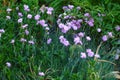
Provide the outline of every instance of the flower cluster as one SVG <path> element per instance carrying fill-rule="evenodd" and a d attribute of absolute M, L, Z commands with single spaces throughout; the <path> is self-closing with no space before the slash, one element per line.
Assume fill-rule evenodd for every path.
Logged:
<path fill-rule="evenodd" d="M 73 5 L 69 5 L 67 6 L 63 6 L 63 10 L 66 11 L 72 10 L 74 7 Z"/>
<path fill-rule="evenodd" d="M 58 18 L 57 22 L 58 26 L 62 33 L 67 34 L 68 32 L 68 35 L 70 31 L 75 32 L 70 34 L 75 34 L 73 42 L 76 44 L 80 44 L 81 45 L 83 44 L 82 39 L 79 35 L 79 33 L 78 32 L 82 30 L 80 29 L 86 26 L 88 26 L 92 27 L 96 24 L 94 24 L 94 20 L 90 13 L 88 12 L 82 13 L 84 12 L 80 12 L 81 8 L 82 7 L 77 6 L 79 7 L 76 7 L 72 5 L 67 5 L 69 6 L 63 6 L 63 8 L 64 12 L 58 16 Z M 107 34 L 102 36 L 101 40 L 105 42 L 106 41 L 110 38 L 111 38 L 115 37 L 113 36 L 113 32 L 108 32 Z M 82 17 L 75 16 L 72 12 L 73 10 L 77 12 L 79 11 L 81 16 Z M 102 19 L 102 17 L 106 16 L 107 15 L 100 13 L 102 14 L 98 13 L 98 17 Z M 87 41 L 91 41 L 92 40 L 91 37 L 86 35 L 86 39 Z M 102 29 L 98 27 L 97 30 L 98 33 L 101 33 L 102 31 Z M 116 26 L 115 28 L 117 32 L 118 31 L 120 30 L 120 26 Z M 80 35 L 82 35 L 83 37 L 83 35 L 81 32 Z"/>
<path fill-rule="evenodd" d="M 65 46 L 69 46 L 70 45 L 69 41 L 65 38 L 63 37 L 65 36 L 60 36 L 59 39 L 60 39 L 60 43 L 64 44 Z"/>
<path fill-rule="evenodd" d="M 84 52 L 79 53 L 82 55 L 79 57 L 83 58 L 87 58 L 87 55 L 89 57 L 93 57 L 100 58 L 100 55 L 99 54 L 95 54 L 91 49 L 86 49 L 86 53 Z"/>
<path fill-rule="evenodd" d="M 75 46 L 77 44 L 81 44 L 82 45 L 83 44 L 79 36 L 76 36 L 74 39 Z"/>
<path fill-rule="evenodd" d="M 82 19 L 77 19 L 79 20 L 74 19 L 70 21 L 71 20 L 67 20 L 65 24 L 61 22 L 63 21 L 60 19 L 58 19 L 57 22 L 59 27 L 63 33 L 67 33 L 70 29 L 71 31 L 71 29 L 76 31 L 76 30 L 80 29 L 81 25 L 83 21 Z M 72 17 L 70 16 L 66 16 L 64 17 L 70 19 Z"/>
<path fill-rule="evenodd" d="M 94 20 L 89 13 L 86 13 L 84 14 L 85 18 L 85 22 L 91 27 L 95 26 L 94 25 Z"/>
<path fill-rule="evenodd" d="M 29 31 L 32 24 L 35 23 L 37 24 L 33 26 L 42 26 L 47 32 L 51 29 L 48 27 L 47 21 L 46 20 L 42 18 L 41 14 L 45 14 L 44 12 L 47 12 L 45 13 L 49 15 L 52 15 L 54 9 L 51 7 L 47 7 L 43 6 L 45 7 L 42 6 L 39 11 L 38 9 L 38 12 L 40 13 L 31 13 L 31 11 L 32 11 L 28 5 L 24 4 L 23 7 L 23 13 L 20 8 L 22 8 L 17 6 L 16 9 L 17 15 L 18 17 L 17 22 L 19 26 L 20 24 L 20 34 L 22 34 L 22 37 L 20 38 L 20 42 L 24 43 L 27 42 L 30 44 L 35 44 L 33 37 L 32 40 L 26 40 L 30 38 L 27 38 L 33 36 L 31 35 L 31 31 Z M 9 13 L 6 17 L 7 20 L 11 20 L 11 16 L 9 15 L 12 10 L 13 9 L 8 8 L 6 11 L 8 12 L 6 13 Z M 15 39 L 12 39 L 10 43 L 13 44 L 15 43 Z M 5 31 L 2 29 L 0 29 L 0 33 L 4 33 Z M 51 41 L 51 40 L 50 38 L 47 42 L 49 45 Z"/>
<path fill-rule="evenodd" d="M 30 10 L 28 5 L 24 5 L 24 11 L 25 11 L 29 12 Z"/>
<path fill-rule="evenodd" d="M 104 42 L 108 40 L 109 38 L 113 38 L 114 37 L 112 32 L 108 32 L 108 34 L 103 36 L 102 39 Z"/>

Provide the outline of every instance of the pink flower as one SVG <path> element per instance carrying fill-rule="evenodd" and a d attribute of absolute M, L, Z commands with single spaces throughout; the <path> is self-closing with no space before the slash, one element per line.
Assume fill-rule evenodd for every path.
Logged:
<path fill-rule="evenodd" d="M 69 10 L 70 9 L 73 9 L 75 7 L 72 5 L 68 5 Z"/>
<path fill-rule="evenodd" d="M 120 56 L 118 55 L 120 54 L 116 54 L 115 56 L 115 60 L 118 60 Z"/>
<path fill-rule="evenodd" d="M 89 13 L 85 13 L 84 16 L 86 17 L 90 17 L 90 14 Z"/>
<path fill-rule="evenodd" d="M 89 57 L 93 57 L 94 56 L 94 52 L 89 52 L 88 55 Z"/>
<path fill-rule="evenodd" d="M 90 49 L 86 49 L 87 54 L 88 53 L 93 51 Z"/>
<path fill-rule="evenodd" d="M 86 58 L 86 53 L 81 52 L 81 58 Z"/>
<path fill-rule="evenodd" d="M 45 20 L 41 20 L 36 22 L 38 23 L 36 24 L 39 24 L 44 27 L 47 26 L 48 26 L 45 22 Z"/>
<path fill-rule="evenodd" d="M 105 34 L 102 38 L 103 41 L 107 41 L 108 40 L 108 36 L 106 35 Z"/>
<path fill-rule="evenodd" d="M 88 22 L 89 26 L 92 26 L 90 27 L 94 26 L 93 22 L 89 21 Z"/>
<path fill-rule="evenodd" d="M 63 39 L 64 37 L 65 36 L 60 36 L 59 39 Z"/>
<path fill-rule="evenodd" d="M 24 10 L 26 11 L 30 11 L 30 10 L 28 5 L 24 5 Z"/>
<path fill-rule="evenodd" d="M 72 26 L 73 30 L 77 30 L 78 29 L 77 26 L 74 25 Z"/>
<path fill-rule="evenodd" d="M 31 19 L 32 17 L 31 13 L 30 15 L 29 13 L 27 16 L 28 19 Z"/>
<path fill-rule="evenodd" d="M 88 21 L 86 17 L 85 22 L 91 27 L 95 26 L 94 25 L 94 19 L 92 18 L 91 17 Z"/>
<path fill-rule="evenodd" d="M 69 31 L 71 27 L 69 26 L 67 26 L 62 23 L 61 24 L 60 22 L 59 27 L 62 31 L 64 33 L 68 32 Z"/>
<path fill-rule="evenodd" d="M 108 32 L 108 37 L 113 38 L 113 36 L 112 32 Z"/>
<path fill-rule="evenodd" d="M 89 41 L 92 39 L 88 36 L 86 36 L 86 40 Z"/>
<path fill-rule="evenodd" d="M 21 38 L 20 41 L 22 42 L 26 42 L 27 40 L 23 38 Z"/>
<path fill-rule="evenodd" d="M 62 32 L 65 33 L 69 31 L 70 27 L 65 25 L 63 29 L 62 27 Z"/>
<path fill-rule="evenodd" d="M 34 18 L 36 19 L 34 20 L 39 20 L 40 16 L 38 13 L 37 16 L 36 14 Z"/>
<path fill-rule="evenodd" d="M 81 44 L 82 45 L 83 44 L 81 40 L 80 41 L 80 37 L 76 36 L 74 39 L 74 43 L 77 44 Z"/>
<path fill-rule="evenodd" d="M 47 11 L 47 14 L 51 15 L 52 14 L 53 8 L 51 7 L 46 7 Z"/>
<path fill-rule="evenodd" d="M 46 75 L 42 72 L 37 73 L 40 75 L 38 76 L 44 76 Z"/>
<path fill-rule="evenodd" d="M 6 62 L 7 67 L 11 67 L 11 63 L 10 62 Z"/>
<path fill-rule="evenodd" d="M 22 23 L 23 19 L 21 17 L 19 20 L 18 18 L 18 23 Z"/>
<path fill-rule="evenodd" d="M 31 40 L 27 42 L 30 44 L 35 44 L 34 41 Z"/>
<path fill-rule="evenodd" d="M 98 54 L 93 55 L 97 58 L 100 58 L 100 55 Z"/>
<path fill-rule="evenodd" d="M 67 41 L 65 41 L 62 43 L 66 46 L 69 46 L 69 44 L 70 46 L 69 41 L 65 40 Z"/>
<path fill-rule="evenodd" d="M 28 24 L 26 24 L 22 26 L 23 30 L 25 28 L 27 28 Z"/>
<path fill-rule="evenodd" d="M 94 52 L 90 49 L 86 49 L 86 53 L 87 52 L 89 57 L 93 57 L 94 56 Z"/>
<path fill-rule="evenodd" d="M 6 11 L 9 13 L 13 10 L 9 8 L 8 7 Z"/>
<path fill-rule="evenodd" d="M 116 31 L 120 31 L 120 26 L 118 24 L 115 28 Z"/>
<path fill-rule="evenodd" d="M 62 19 L 58 19 L 57 22 L 57 24 L 60 24 L 61 20 Z"/>
<path fill-rule="evenodd" d="M 18 14 L 19 17 L 22 17 L 23 15 L 20 11 Z"/>
<path fill-rule="evenodd" d="M 50 28 L 48 27 L 46 27 L 45 30 L 50 30 Z"/>
<path fill-rule="evenodd" d="M 5 30 L 4 29 L 0 29 L 0 33 L 5 33 Z"/>
<path fill-rule="evenodd" d="M 78 30 L 81 26 L 81 20 L 72 20 L 70 24 L 73 29 L 74 30 Z"/>
<path fill-rule="evenodd" d="M 10 43 L 13 44 L 14 44 L 15 40 L 13 38 Z"/>
<path fill-rule="evenodd" d="M 69 41 L 67 41 L 67 39 L 63 37 L 65 36 L 60 36 L 59 39 L 60 39 L 60 43 L 64 44 L 65 46 L 69 46 L 70 44 L 69 45 Z"/>
<path fill-rule="evenodd" d="M 69 17 L 71 16 L 68 15 L 64 16 L 64 19 L 69 19 Z"/>
<path fill-rule="evenodd" d="M 71 10 L 67 7 L 69 6 L 63 6 L 63 10 L 66 11 Z"/>
<path fill-rule="evenodd" d="M 97 28 L 97 32 L 101 32 L 101 29 L 99 28 Z"/>
<path fill-rule="evenodd" d="M 6 17 L 8 20 L 12 18 L 10 16 L 6 16 Z"/>
<path fill-rule="evenodd" d="M 47 44 L 50 44 L 52 40 L 50 37 L 47 41 Z"/>
<path fill-rule="evenodd" d="M 81 32 L 79 33 L 78 34 L 79 37 L 84 37 L 85 33 Z"/>
<path fill-rule="evenodd" d="M 25 33 L 27 36 L 29 33 L 29 32 L 26 28 Z"/>
<path fill-rule="evenodd" d="M 62 23 L 60 23 L 59 26 L 59 28 L 62 28 L 60 29 L 64 28 L 65 25 Z"/>

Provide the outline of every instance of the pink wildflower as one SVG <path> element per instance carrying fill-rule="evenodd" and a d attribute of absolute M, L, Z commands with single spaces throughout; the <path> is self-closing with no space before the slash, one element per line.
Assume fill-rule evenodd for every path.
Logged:
<path fill-rule="evenodd" d="M 42 72 L 37 73 L 40 75 L 38 76 L 44 76 L 46 75 Z"/>
<path fill-rule="evenodd" d="M 47 41 L 47 44 L 50 44 L 52 40 L 50 37 Z"/>
<path fill-rule="evenodd" d="M 90 14 L 89 13 L 85 13 L 84 16 L 86 17 L 90 17 Z"/>
<path fill-rule="evenodd" d="M 118 24 L 115 28 L 116 31 L 120 31 L 120 26 Z"/>
<path fill-rule="evenodd" d="M 28 19 L 31 19 L 32 17 L 31 13 L 30 15 L 29 13 L 27 16 Z"/>
<path fill-rule="evenodd" d="M 85 33 L 81 32 L 79 33 L 78 34 L 79 37 L 84 37 Z"/>
<path fill-rule="evenodd" d="M 21 17 L 19 20 L 18 18 L 18 23 L 22 23 L 23 19 Z"/>
<path fill-rule="evenodd" d="M 30 44 L 35 44 L 34 41 L 31 40 L 27 42 Z"/>
<path fill-rule="evenodd" d="M 86 58 L 86 53 L 81 52 L 81 58 Z"/>
<path fill-rule="evenodd" d="M 65 45 L 65 46 L 69 46 L 70 45 L 69 42 L 69 40 L 68 42 L 66 38 L 63 37 L 65 36 L 60 36 L 59 38 L 61 43 Z"/>
<path fill-rule="evenodd" d="M 11 63 L 10 62 L 6 62 L 7 67 L 11 67 Z"/>
<path fill-rule="evenodd" d="M 86 36 L 86 40 L 89 41 L 92 39 L 88 36 Z"/>
<path fill-rule="evenodd" d="M 86 49 L 86 53 L 87 52 L 89 57 L 93 57 L 94 56 L 94 52 L 90 49 Z"/>
<path fill-rule="evenodd" d="M 97 32 L 101 32 L 101 29 L 99 28 L 97 28 Z"/>
<path fill-rule="evenodd" d="M 27 36 L 29 33 L 29 32 L 26 28 L 25 33 Z"/>
<path fill-rule="evenodd" d="M 108 32 L 108 37 L 113 38 L 113 36 L 112 32 Z"/>
<path fill-rule="evenodd" d="M 26 24 L 22 26 L 23 29 L 27 27 L 29 25 L 27 24 Z"/>
<path fill-rule="evenodd" d="M 74 43 L 77 44 L 81 44 L 82 45 L 83 44 L 81 40 L 80 41 L 80 37 L 76 36 L 74 39 Z"/>
<path fill-rule="evenodd" d="M 37 16 L 36 14 L 34 18 L 36 19 L 34 20 L 39 20 L 40 16 L 38 13 Z"/>
<path fill-rule="evenodd" d="M 0 33 L 5 33 L 5 30 L 4 29 L 0 29 Z"/>
<path fill-rule="evenodd" d="M 23 15 L 20 11 L 18 14 L 19 17 L 22 17 Z"/>
<path fill-rule="evenodd" d="M 48 26 L 45 22 L 45 20 L 40 20 L 36 22 L 38 23 L 36 24 L 39 24 L 44 27 L 47 26 Z"/>
<path fill-rule="evenodd" d="M 52 14 L 53 8 L 51 7 L 46 7 L 47 11 L 47 14 L 51 15 Z"/>
<path fill-rule="evenodd" d="M 68 5 L 69 10 L 70 9 L 73 9 L 75 7 L 72 5 Z"/>
<path fill-rule="evenodd" d="M 10 16 L 6 16 L 6 17 L 8 20 L 12 18 Z"/>
<path fill-rule="evenodd" d="M 100 58 L 100 55 L 98 54 L 93 55 L 97 58 Z"/>
<path fill-rule="evenodd" d="M 20 41 L 22 42 L 26 42 L 27 40 L 23 38 L 21 38 Z"/>
<path fill-rule="evenodd" d="M 107 41 L 108 40 L 108 36 L 106 35 L 105 34 L 102 38 L 103 41 Z"/>
<path fill-rule="evenodd" d="M 30 10 L 28 5 L 24 5 L 24 10 L 26 11 L 30 11 Z"/>
<path fill-rule="evenodd" d="M 13 38 L 10 43 L 13 44 L 14 44 L 15 40 Z"/>

